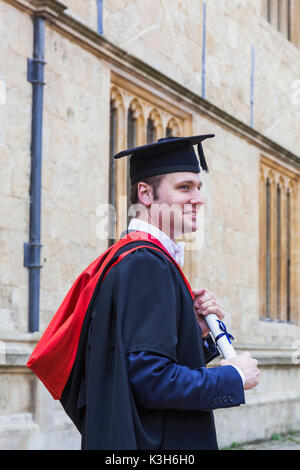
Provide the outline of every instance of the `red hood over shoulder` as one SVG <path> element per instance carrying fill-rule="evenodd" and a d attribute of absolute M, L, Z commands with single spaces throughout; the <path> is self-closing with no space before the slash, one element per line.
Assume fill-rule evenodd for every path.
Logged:
<path fill-rule="evenodd" d="M 95 288 L 100 277 L 108 264 L 116 254 L 118 250 L 128 244 L 128 250 L 118 257 L 116 262 L 111 267 L 120 262 L 123 257 L 135 250 L 144 247 L 157 250 L 164 253 L 171 262 L 170 255 L 159 241 L 151 236 L 147 233 L 135 231 L 129 233 L 109 248 L 99 257 L 90 264 L 78 277 L 72 286 L 32 353 L 27 363 L 27 367 L 31 369 L 43 383 L 54 399 L 60 399 L 71 372 L 75 359 L 82 327 L 85 316 Z M 137 241 L 150 242 L 158 247 L 157 248 L 146 245 L 140 245 L 134 248 L 130 249 L 130 244 Z M 179 265 L 172 259 L 173 262 L 179 270 L 193 298 L 190 286 L 183 273 Z"/>

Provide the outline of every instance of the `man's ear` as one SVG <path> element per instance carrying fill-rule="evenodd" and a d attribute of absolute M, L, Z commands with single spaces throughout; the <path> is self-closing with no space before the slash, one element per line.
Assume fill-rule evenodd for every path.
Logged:
<path fill-rule="evenodd" d="M 144 182 L 140 182 L 139 184 L 138 182 L 138 197 L 141 203 L 148 207 L 153 203 L 153 189 L 151 186 Z"/>

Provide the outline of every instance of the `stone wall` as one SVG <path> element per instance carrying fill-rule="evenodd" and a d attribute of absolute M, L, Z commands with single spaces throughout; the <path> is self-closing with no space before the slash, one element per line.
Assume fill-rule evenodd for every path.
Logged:
<path fill-rule="evenodd" d="M 5 60 L 1 60 L 0 73 L 6 89 L 6 104 L 0 104 L 0 172 L 1 176 L 0 195 L 0 233 L 1 255 L 0 285 L 1 291 L 0 300 L 1 330 L 23 332 L 27 330 L 26 312 L 27 306 L 27 270 L 22 268 L 23 258 L 23 244 L 28 235 L 29 211 L 28 212 L 30 173 L 30 140 L 31 118 L 31 87 L 27 79 L 27 59 L 32 53 L 32 22 L 28 16 L 3 2 L 0 2 L 0 31 L 1 55 L 5 52 Z M 18 31 L 22 32 L 27 41 L 16 41 Z"/>
<path fill-rule="evenodd" d="M 83 0 L 85 1 L 77 0 L 65 0 L 61 3 L 68 7 L 66 13 L 87 26 L 92 29 L 97 30 L 97 0 Z"/>
<path fill-rule="evenodd" d="M 254 124 L 255 128 L 294 152 L 299 154 L 299 116 L 295 119 L 296 112 L 300 109 L 292 101 L 293 85 L 299 78 L 298 62 L 299 58 L 299 50 L 271 26 L 261 14 L 260 3 L 249 0 L 234 0 L 230 2 L 221 2 L 217 0 L 211 0 L 207 3 L 206 74 L 206 99 L 246 123 L 250 124 L 250 97 L 251 47 L 254 43 L 256 54 L 255 65 Z M 124 0 L 120 1 L 108 0 L 104 5 L 104 16 L 105 20 L 104 33 L 106 37 L 116 44 L 155 67 L 163 73 L 171 77 L 196 93 L 201 95 L 202 71 L 201 55 L 202 51 L 203 21 L 202 2 L 195 0 L 187 2 L 179 0 Z"/>
<path fill-rule="evenodd" d="M 107 241 L 97 239 L 96 232 L 97 219 L 96 212 L 98 205 L 107 201 L 108 187 L 108 138 L 109 126 L 110 74 L 108 67 L 98 58 L 79 47 L 50 28 L 46 28 L 45 53 L 47 64 L 45 71 L 45 80 L 47 84 L 45 91 L 43 178 L 43 209 L 42 228 L 44 249 L 43 253 L 44 265 L 42 272 L 41 299 L 42 330 L 60 303 L 64 292 L 68 290 L 75 276 L 79 273 L 102 252 L 106 249 Z"/>

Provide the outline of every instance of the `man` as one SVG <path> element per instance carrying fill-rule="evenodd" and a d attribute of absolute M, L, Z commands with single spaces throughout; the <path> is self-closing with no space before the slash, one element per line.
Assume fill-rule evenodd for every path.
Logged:
<path fill-rule="evenodd" d="M 61 395 L 61 402 L 82 434 L 82 449 L 218 449 L 212 409 L 236 406 L 244 403 L 244 389 L 251 389 L 258 384 L 257 362 L 247 353 L 221 363 L 220 367 L 206 368 L 204 364 L 218 355 L 205 321 L 207 313 L 216 313 L 221 320 L 224 316 L 224 309 L 207 289 L 192 292 L 179 266 L 183 261 L 183 250 L 175 242 L 177 236 L 197 230 L 197 213 L 203 202 L 201 195 L 200 165 L 192 145 L 197 144 L 202 168 L 208 171 L 201 144 L 210 135 L 185 138 L 166 138 L 156 143 L 122 152 L 115 158 L 131 155 L 130 170 L 133 189 L 133 202 L 139 201 L 141 210 L 128 227 L 128 237 L 136 235 L 129 247 L 116 245 L 117 252 L 111 261 L 110 268 L 97 284 L 87 309 L 72 370 Z M 166 217 L 169 208 L 173 209 L 170 218 Z M 74 307 L 74 300 L 68 302 Z"/>

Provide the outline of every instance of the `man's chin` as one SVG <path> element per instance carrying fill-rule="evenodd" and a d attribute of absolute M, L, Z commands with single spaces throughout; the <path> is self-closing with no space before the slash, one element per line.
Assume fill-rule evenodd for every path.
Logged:
<path fill-rule="evenodd" d="M 193 225 L 193 227 L 192 225 L 189 229 L 185 229 L 183 233 L 183 235 L 187 234 L 194 233 L 197 231 L 198 227 Z"/>
<path fill-rule="evenodd" d="M 183 228 L 185 234 L 186 233 L 196 232 L 196 231 L 198 228 L 198 223 L 197 219 L 196 219 L 189 221 L 191 220 L 185 221 Z"/>
<path fill-rule="evenodd" d="M 189 222 L 185 222 L 183 226 L 182 232 L 182 236 L 183 235 L 196 232 L 198 228 L 198 226 L 197 221 L 193 221 Z"/>
<path fill-rule="evenodd" d="M 198 224 L 198 220 L 194 218 L 192 219 L 189 215 L 188 217 L 184 217 L 181 221 L 177 220 L 177 223 L 174 227 L 174 234 L 176 239 L 179 238 L 186 236 L 184 235 L 195 233 L 199 228 Z"/>

